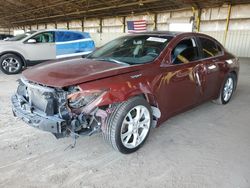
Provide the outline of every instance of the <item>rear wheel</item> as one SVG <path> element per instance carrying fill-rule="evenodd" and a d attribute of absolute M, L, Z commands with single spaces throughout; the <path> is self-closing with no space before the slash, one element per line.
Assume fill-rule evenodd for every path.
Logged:
<path fill-rule="evenodd" d="M 22 59 L 16 55 L 14 54 L 6 54 L 0 57 L 0 69 L 6 74 L 15 74 L 19 73 L 22 69 L 23 63 L 22 64 Z"/>
<path fill-rule="evenodd" d="M 148 136 L 152 122 L 152 114 L 150 105 L 142 97 L 136 97 L 131 99 L 116 106 L 114 110 L 111 115 L 107 118 L 107 122 L 106 129 L 103 134 L 106 140 L 112 145 L 114 149 L 119 151 L 125 154 L 131 153 L 139 149 L 144 143 Z"/>
<path fill-rule="evenodd" d="M 220 92 L 220 94 L 217 100 L 212 101 L 218 104 L 227 104 L 230 100 L 236 87 L 236 76 L 234 74 L 230 73 L 225 81 L 223 85 L 223 87 Z"/>

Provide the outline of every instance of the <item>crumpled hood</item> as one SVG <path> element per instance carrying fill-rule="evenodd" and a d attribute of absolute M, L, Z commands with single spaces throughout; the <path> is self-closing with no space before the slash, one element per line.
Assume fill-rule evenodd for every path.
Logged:
<path fill-rule="evenodd" d="M 114 63 L 102 61 L 98 61 L 87 59 L 80 58 L 76 59 L 72 59 L 60 61 L 53 61 L 44 63 L 33 67 L 28 69 L 23 72 L 23 76 L 28 80 L 36 83 L 48 86 L 61 88 L 86 82 L 103 78 L 109 77 L 115 75 L 136 71 L 135 66 L 126 66 Z"/>

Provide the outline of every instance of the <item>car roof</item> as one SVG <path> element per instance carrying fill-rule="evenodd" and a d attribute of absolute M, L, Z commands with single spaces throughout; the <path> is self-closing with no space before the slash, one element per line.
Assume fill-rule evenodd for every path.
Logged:
<path fill-rule="evenodd" d="M 50 31 L 56 31 L 54 32 L 58 31 L 69 32 L 81 33 L 85 33 L 87 32 L 83 32 L 75 30 L 59 29 L 40 29 L 42 30 L 37 30 L 37 32 L 41 32 Z"/>
<path fill-rule="evenodd" d="M 216 39 L 204 33 L 192 32 L 181 32 L 165 31 L 150 31 L 149 32 L 145 32 L 135 33 L 132 34 L 136 35 L 156 35 L 160 36 L 177 37 L 193 37 L 191 36 L 198 37 L 204 37 L 209 38 L 213 40 L 214 40 L 219 43 Z"/>
<path fill-rule="evenodd" d="M 146 35 L 156 35 L 169 36 L 173 36 L 173 37 L 183 33 L 185 32 L 179 32 L 165 31 L 150 31 L 146 32 L 135 33 L 133 34 Z"/>
<path fill-rule="evenodd" d="M 183 36 L 209 36 L 207 35 L 202 33 L 192 32 L 182 32 L 166 31 L 148 31 L 150 32 L 146 32 L 134 33 L 132 34 L 139 35 L 154 35 L 169 36 L 174 37 L 182 35 Z"/>
<path fill-rule="evenodd" d="M 191 36 L 200 36 L 198 35 L 208 36 L 206 35 L 201 33 L 191 32 L 183 32 L 167 31 L 146 31 L 148 32 L 132 33 L 135 35 L 155 35 L 168 36 L 175 37 L 180 35 Z M 40 30 L 35 31 L 37 32 L 52 31 L 60 31 L 67 32 L 84 33 L 89 33 L 87 32 L 83 32 L 74 30 L 60 29 L 44 29 Z"/>

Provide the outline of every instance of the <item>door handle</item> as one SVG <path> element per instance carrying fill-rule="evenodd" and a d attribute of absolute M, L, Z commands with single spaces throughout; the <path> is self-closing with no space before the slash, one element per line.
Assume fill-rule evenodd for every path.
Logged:
<path fill-rule="evenodd" d="M 196 71 L 195 76 L 197 80 L 198 85 L 201 86 L 201 83 L 199 74 L 198 74 Z"/>

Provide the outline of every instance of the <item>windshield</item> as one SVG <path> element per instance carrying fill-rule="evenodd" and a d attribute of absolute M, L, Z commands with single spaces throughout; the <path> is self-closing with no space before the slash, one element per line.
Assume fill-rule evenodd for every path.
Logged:
<path fill-rule="evenodd" d="M 11 38 L 7 39 L 7 41 L 19 41 L 29 36 L 34 33 L 35 33 L 35 31 L 33 32 L 27 32 L 23 34 L 17 35 Z"/>
<path fill-rule="evenodd" d="M 122 37 L 114 40 L 108 43 L 102 47 L 98 49 L 88 56 L 86 58 L 98 60 L 109 61 L 117 63 L 130 64 L 130 65 L 135 64 L 143 64 L 151 62 L 157 57 L 159 56 L 162 51 L 166 46 L 168 42 L 173 38 L 169 36 L 147 35 L 127 35 L 129 36 Z"/>

